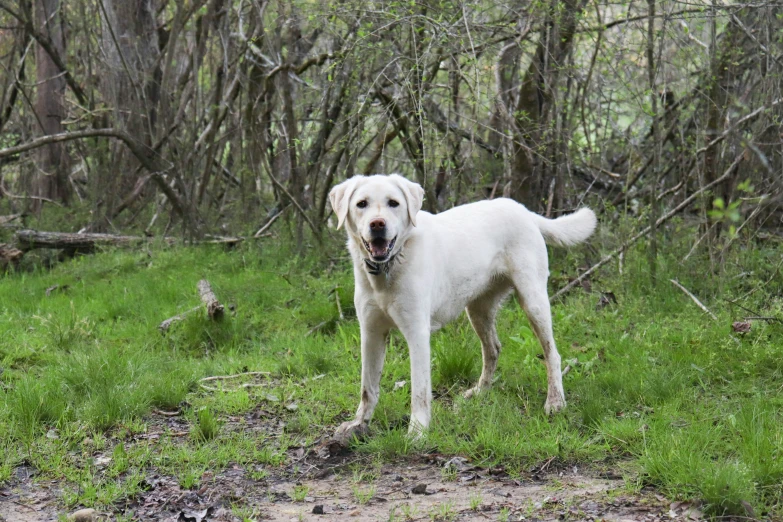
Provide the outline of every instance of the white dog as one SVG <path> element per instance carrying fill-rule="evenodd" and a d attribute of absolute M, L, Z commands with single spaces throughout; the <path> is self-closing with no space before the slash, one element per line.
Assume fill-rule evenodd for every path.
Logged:
<path fill-rule="evenodd" d="M 430 335 L 465 311 L 482 344 L 483 369 L 478 383 L 464 394 L 469 397 L 490 387 L 501 347 L 495 327 L 495 316 L 504 298 L 515 291 L 544 350 L 548 382 L 545 412 L 560 411 L 566 404 L 562 384 L 561 359 L 555 345 L 547 290 L 548 258 L 545 244 L 572 245 L 583 241 L 591 235 L 596 225 L 595 213 L 586 208 L 553 220 L 537 215 L 510 199 L 487 200 L 457 207 L 436 215 L 421 210 L 424 192 L 421 186 L 398 175 L 353 176 L 330 191 L 330 201 L 338 221 L 337 229 L 345 225 L 348 235 L 348 248 L 353 259 L 355 282 L 355 306 L 361 330 L 361 400 L 354 420 L 341 424 L 334 438 L 344 441 L 365 431 L 378 401 L 387 334 L 392 327 L 398 328 L 407 341 L 411 365 L 412 411 L 409 432 L 416 436 L 428 427 L 431 417 L 431 384 Z"/>

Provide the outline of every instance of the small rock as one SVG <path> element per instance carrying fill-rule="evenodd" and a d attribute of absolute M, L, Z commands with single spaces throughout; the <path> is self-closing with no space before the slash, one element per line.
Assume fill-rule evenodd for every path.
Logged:
<path fill-rule="evenodd" d="M 68 520 L 70 522 L 95 522 L 97 519 L 97 512 L 93 509 L 81 509 L 69 515 Z"/>
<path fill-rule="evenodd" d="M 322 505 L 315 505 L 312 510 L 312 513 L 315 514 L 324 514 L 324 506 Z"/>
<path fill-rule="evenodd" d="M 415 486 L 414 486 L 411 491 L 414 494 L 427 494 L 427 485 L 425 484 L 419 484 Z"/>
<path fill-rule="evenodd" d="M 400 475 L 396 475 L 393 477 L 393 481 L 397 482 L 401 482 L 405 479 Z"/>

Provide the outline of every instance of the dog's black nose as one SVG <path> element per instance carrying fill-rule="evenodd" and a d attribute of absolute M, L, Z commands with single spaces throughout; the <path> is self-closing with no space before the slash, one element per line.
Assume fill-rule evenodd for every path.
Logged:
<path fill-rule="evenodd" d="M 369 225 L 370 226 L 370 230 L 373 236 L 383 235 L 385 232 L 385 220 L 380 218 L 371 221 Z"/>

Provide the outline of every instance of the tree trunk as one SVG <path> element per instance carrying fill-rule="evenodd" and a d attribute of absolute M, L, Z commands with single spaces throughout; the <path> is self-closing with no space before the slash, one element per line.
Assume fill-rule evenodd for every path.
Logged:
<path fill-rule="evenodd" d="M 542 26 L 535 55 L 520 84 L 514 114 L 511 166 L 513 177 L 511 191 L 511 196 L 535 210 L 541 211 L 553 177 L 557 176 L 557 171 L 542 151 L 554 151 L 558 147 L 549 145 L 559 138 L 555 135 L 553 127 L 553 103 L 561 73 L 571 49 L 579 15 L 587 0 L 551 0 L 546 21 Z"/>
<path fill-rule="evenodd" d="M 39 45 L 36 45 L 36 86 L 35 111 L 42 135 L 51 135 L 63 132 L 62 122 L 66 116 L 64 101 L 66 86 L 65 79 L 47 52 Z M 69 173 L 69 160 L 65 143 L 52 143 L 41 148 L 37 155 L 38 160 L 37 165 L 38 171 L 31 181 L 31 192 L 37 196 L 62 202 L 67 204 L 70 198 Z M 36 24 L 40 32 L 48 37 L 53 47 L 61 56 L 65 56 L 65 43 L 60 12 L 60 0 L 36 0 L 35 7 Z M 35 199 L 33 204 L 40 208 L 42 199 Z"/>
<path fill-rule="evenodd" d="M 160 93 L 160 78 L 158 36 L 154 11 L 154 2 L 150 0 L 98 0 L 101 17 L 101 47 L 105 61 L 101 87 L 104 98 L 114 111 L 115 128 L 123 129 L 134 139 L 148 146 L 152 146 Z M 103 214 L 112 215 L 118 196 L 127 193 L 135 186 L 138 171 L 134 160 L 121 147 L 114 145 L 111 154 L 111 163 L 103 170 L 107 173 L 99 180 L 95 190 L 104 198 Z"/>

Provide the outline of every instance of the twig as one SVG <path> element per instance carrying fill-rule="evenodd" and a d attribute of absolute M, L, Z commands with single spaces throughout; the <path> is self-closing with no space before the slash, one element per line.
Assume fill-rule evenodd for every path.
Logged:
<path fill-rule="evenodd" d="M 269 385 L 266 383 L 245 383 L 228 389 L 229 390 L 235 390 L 243 388 L 248 388 L 265 387 Z M 227 391 L 227 389 L 219 388 L 209 386 L 202 384 L 198 385 L 203 389 L 207 391 L 216 392 L 223 391 Z"/>
<path fill-rule="evenodd" d="M 670 282 L 681 290 L 694 301 L 695 304 L 711 317 L 714 321 L 718 321 L 718 318 L 693 294 L 687 289 L 674 279 L 670 279 Z"/>
<path fill-rule="evenodd" d="M 319 229 L 315 226 L 310 218 L 296 199 L 274 175 L 271 167 L 265 155 L 264 158 L 264 165 L 268 176 L 275 186 L 281 191 L 282 191 L 289 200 L 295 207 L 303 218 L 307 223 L 314 235 L 314 236 L 319 243 L 323 242 Z"/>
<path fill-rule="evenodd" d="M 230 375 L 223 375 L 213 376 L 207 377 L 200 379 L 200 382 L 204 382 L 222 380 L 226 380 L 233 379 L 245 376 L 257 376 L 264 375 L 266 376 L 271 374 L 270 372 L 262 371 L 254 371 L 252 372 L 246 372 Z"/>
<path fill-rule="evenodd" d="M 46 197 L 30 195 L 17 195 L 12 193 L 5 188 L 4 183 L 4 178 L 0 177 L 0 195 L 6 197 L 10 199 L 25 199 L 42 201 L 50 203 L 62 208 L 63 206 L 58 202 Z"/>
<path fill-rule="evenodd" d="M 178 410 L 173 412 L 169 412 L 161 410 L 155 409 L 153 412 L 160 415 L 168 417 L 173 417 L 180 416 L 181 414 L 181 410 Z"/>
<path fill-rule="evenodd" d="M 761 320 L 771 322 L 779 322 L 783 323 L 783 320 L 777 317 L 755 316 L 748 316 L 743 319 L 747 321 L 752 320 Z"/>
<path fill-rule="evenodd" d="M 253 238 L 260 238 L 271 226 L 285 211 L 289 206 L 288 205 L 282 209 L 277 213 L 262 226 L 253 236 Z"/>
<path fill-rule="evenodd" d="M 173 323 L 183 320 L 187 316 L 201 309 L 201 307 L 197 306 L 180 314 L 167 319 L 161 323 L 158 327 L 159 330 L 164 333 L 168 330 Z"/>
<path fill-rule="evenodd" d="M 339 317 L 340 320 L 344 320 L 345 318 L 341 305 L 339 297 L 339 292 L 337 288 L 336 287 L 334 292 L 335 296 L 335 299 Z"/>
<path fill-rule="evenodd" d="M 305 337 L 308 337 L 316 332 L 326 325 L 330 322 L 328 319 L 327 321 L 323 321 L 319 323 L 310 329 L 305 335 Z"/>
<path fill-rule="evenodd" d="M 550 297 L 550 302 L 553 301 L 571 290 L 583 280 L 594 273 L 601 267 L 606 264 L 641 238 L 646 236 L 650 232 L 651 227 L 647 226 L 611 253 L 607 255 L 589 269 L 570 282 Z M 745 154 L 743 150 L 735 159 L 726 171 L 718 178 L 696 191 L 671 210 L 656 221 L 656 228 L 688 206 L 702 194 L 706 191 L 728 179 Z"/>

